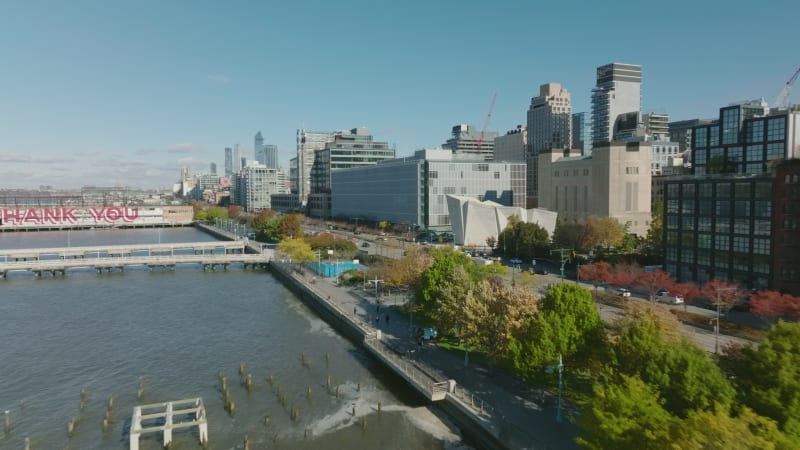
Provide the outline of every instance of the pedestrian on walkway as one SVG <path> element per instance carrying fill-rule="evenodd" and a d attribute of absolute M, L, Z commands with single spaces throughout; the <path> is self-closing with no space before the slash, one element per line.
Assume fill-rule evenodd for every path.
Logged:
<path fill-rule="evenodd" d="M 354 305 L 353 311 L 353 315 L 356 316 L 357 314 L 357 309 Z"/>

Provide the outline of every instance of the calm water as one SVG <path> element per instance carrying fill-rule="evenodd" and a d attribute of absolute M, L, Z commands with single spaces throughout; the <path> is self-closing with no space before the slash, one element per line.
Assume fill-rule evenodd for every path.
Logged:
<path fill-rule="evenodd" d="M 122 273 L 69 272 L 66 277 L 41 277 L 19 273 L 0 281 L 0 414 L 8 409 L 12 425 L 11 433 L 0 434 L 0 448 L 22 449 L 25 436 L 30 437 L 32 449 L 127 449 L 131 413 L 133 405 L 202 396 L 208 413 L 210 449 L 242 448 L 243 437 L 248 434 L 252 449 L 270 448 L 411 449 L 464 448 L 456 430 L 421 404 L 403 385 L 317 317 L 267 272 L 236 269 L 212 272 L 186 267 L 173 272 L 132 269 Z M 99 230 L 0 234 L 0 249 L 68 246 L 107 244 L 207 241 L 215 239 L 194 229 L 166 230 Z M 233 419 L 224 410 L 217 376 L 224 371 L 237 409 Z M 176 448 L 197 448 L 195 430 L 174 432 Z M 248 394 L 237 371 L 241 361 L 253 376 L 255 388 Z M 113 424 L 105 433 L 101 423 L 110 397 L 114 397 Z M 161 434 L 141 438 L 143 450 L 161 448 Z M 79 416 L 76 436 L 67 438 L 69 418 Z M 326 389 L 328 377 L 340 387 L 340 399 Z M 278 384 L 286 395 L 287 405 L 282 407 L 274 393 Z M 87 404 L 80 409 L 80 388 L 88 390 Z M 141 377 L 145 388 L 141 402 L 137 402 L 137 387 Z M 296 423 L 290 419 L 293 405 L 301 412 Z M 307 355 L 311 367 L 301 365 L 300 353 Z M 268 429 L 263 424 L 266 415 L 272 420 Z M 375 412 L 380 401 L 383 414 Z M 275 387 L 267 382 L 272 375 Z"/>

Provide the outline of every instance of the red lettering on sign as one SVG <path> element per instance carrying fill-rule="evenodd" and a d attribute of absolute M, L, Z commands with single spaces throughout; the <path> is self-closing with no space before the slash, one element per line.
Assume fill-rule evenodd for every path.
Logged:
<path fill-rule="evenodd" d="M 88 210 L 90 214 L 94 219 L 95 222 L 97 222 L 103 218 L 104 214 L 104 208 L 91 208 Z"/>
<path fill-rule="evenodd" d="M 110 222 L 114 222 L 118 220 L 122 217 L 122 214 L 120 208 L 116 207 L 109 207 L 111 208 L 106 208 L 105 217 L 106 221 Z"/>
<path fill-rule="evenodd" d="M 61 220 L 61 210 L 57 209 L 45 208 L 43 211 L 43 221 L 48 222 L 52 224 L 58 224 Z"/>
<path fill-rule="evenodd" d="M 124 212 L 123 210 L 123 216 L 124 214 L 123 220 L 127 222 L 133 222 L 139 216 L 139 212 L 138 208 L 125 208 Z"/>
<path fill-rule="evenodd" d="M 23 218 L 22 221 L 25 222 L 32 222 L 37 224 L 41 223 L 41 219 L 34 208 L 29 208 L 25 213 Z"/>
<path fill-rule="evenodd" d="M 74 215 L 75 208 L 71 208 L 67 209 L 62 208 L 61 211 L 61 219 L 62 221 L 66 221 L 72 223 L 77 223 L 77 219 Z"/>

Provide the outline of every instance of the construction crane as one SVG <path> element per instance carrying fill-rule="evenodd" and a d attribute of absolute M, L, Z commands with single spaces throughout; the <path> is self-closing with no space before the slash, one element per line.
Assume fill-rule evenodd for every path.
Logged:
<path fill-rule="evenodd" d="M 799 67 L 795 73 L 792 76 L 785 84 L 783 88 L 773 104 L 773 108 L 787 107 L 789 102 L 789 97 L 791 89 L 793 84 L 800 74 L 800 68 Z"/>
<path fill-rule="evenodd" d="M 482 143 L 484 139 L 484 135 L 490 121 L 495 104 L 497 94 L 495 93 L 492 98 L 487 115 L 485 120 L 479 137 L 476 143 L 477 151 L 480 151 Z"/>

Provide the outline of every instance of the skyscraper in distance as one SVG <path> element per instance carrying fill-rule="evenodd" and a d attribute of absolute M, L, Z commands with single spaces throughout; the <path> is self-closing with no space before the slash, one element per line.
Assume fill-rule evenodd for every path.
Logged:
<path fill-rule="evenodd" d="M 225 164 L 224 168 L 225 172 L 225 176 L 228 177 L 232 176 L 234 172 L 233 169 L 233 150 L 229 147 L 225 147 Z"/>
<path fill-rule="evenodd" d="M 267 167 L 272 168 L 278 168 L 278 164 L 277 145 L 268 144 L 263 145 L 265 162 L 264 163 Z"/>
<path fill-rule="evenodd" d="M 532 98 L 530 107 L 527 114 L 529 157 L 528 164 L 529 178 L 527 182 L 529 196 L 538 196 L 538 155 L 545 153 L 563 152 L 571 149 L 571 120 L 572 115 L 570 93 L 558 83 L 548 83 L 540 86 L 539 96 Z"/>
<path fill-rule="evenodd" d="M 592 119 L 592 142 L 609 142 L 615 139 L 615 135 L 618 130 L 626 130 L 635 129 L 640 118 L 641 108 L 641 91 L 642 69 L 641 65 L 636 65 L 617 63 L 612 63 L 598 67 L 596 73 L 596 85 L 593 89 L 591 97 Z"/>
<path fill-rule="evenodd" d="M 264 149 L 263 138 L 260 131 L 255 135 L 254 142 L 254 160 L 259 163 L 266 166 L 266 157 Z"/>

